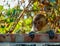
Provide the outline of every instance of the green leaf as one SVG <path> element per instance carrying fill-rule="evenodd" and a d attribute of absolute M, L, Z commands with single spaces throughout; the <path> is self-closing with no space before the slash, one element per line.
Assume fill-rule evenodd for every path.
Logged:
<path fill-rule="evenodd" d="M 32 9 L 35 10 L 37 10 L 38 6 L 38 2 L 36 1 L 33 5 Z"/>
<path fill-rule="evenodd" d="M 0 5 L 0 11 L 4 8 L 2 7 L 4 6 Z"/>

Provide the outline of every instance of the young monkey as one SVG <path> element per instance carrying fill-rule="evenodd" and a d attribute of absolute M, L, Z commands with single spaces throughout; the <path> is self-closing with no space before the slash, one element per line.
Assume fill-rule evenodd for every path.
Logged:
<path fill-rule="evenodd" d="M 53 31 L 52 29 L 51 31 L 51 28 L 47 18 L 42 14 L 40 14 L 36 15 L 33 19 L 33 23 L 31 32 L 29 33 L 29 37 L 33 38 L 31 39 L 33 40 L 35 36 L 36 33 L 40 33 L 38 34 L 42 33 L 45 34 L 43 33 L 47 33 L 48 34 L 50 39 L 53 39 L 55 35 Z"/>
<path fill-rule="evenodd" d="M 33 23 L 31 32 L 29 33 L 29 37 L 33 38 L 30 40 L 32 41 L 34 39 L 35 35 L 35 33 L 40 31 L 47 23 L 47 20 L 44 15 L 40 14 L 36 15 L 33 19 Z"/>
<path fill-rule="evenodd" d="M 42 29 L 48 22 L 47 18 L 43 15 L 41 14 L 36 15 L 33 19 L 33 24 L 31 32 L 32 31 L 36 32 L 41 30 L 42 30 Z"/>

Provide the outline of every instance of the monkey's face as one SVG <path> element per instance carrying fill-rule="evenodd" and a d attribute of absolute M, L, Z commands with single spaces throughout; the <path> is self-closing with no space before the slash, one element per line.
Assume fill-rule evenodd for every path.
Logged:
<path fill-rule="evenodd" d="M 40 20 L 36 21 L 36 27 L 39 32 L 46 24 L 46 22 L 45 18 L 41 18 Z"/>
<path fill-rule="evenodd" d="M 34 25 L 36 29 L 37 27 L 37 31 L 40 31 L 47 23 L 46 18 L 42 15 L 40 15 L 34 19 Z"/>

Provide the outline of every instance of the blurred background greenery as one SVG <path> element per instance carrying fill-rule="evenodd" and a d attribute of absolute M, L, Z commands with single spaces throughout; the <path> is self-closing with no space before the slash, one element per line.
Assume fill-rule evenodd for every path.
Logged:
<path fill-rule="evenodd" d="M 6 34 L 8 30 L 9 31 L 15 22 L 15 21 L 18 21 L 18 22 L 13 30 L 13 32 L 12 32 L 14 35 L 15 33 L 29 33 L 32 27 L 32 20 L 33 20 L 33 18 L 36 14 L 40 13 L 40 10 L 43 8 L 44 8 L 44 5 L 41 5 L 41 3 L 43 0 L 31 0 L 31 3 L 30 0 L 17 0 L 17 4 L 16 3 L 14 7 L 11 7 L 11 5 L 13 5 L 16 0 L 10 0 L 8 1 L 8 0 L 7 1 L 5 0 L 2 1 L 3 3 L 2 4 L 5 2 L 5 4 L 4 5 L 0 5 L 0 32 L 1 34 Z M 47 12 L 47 11 L 50 8 L 51 10 L 53 9 L 54 10 L 54 14 L 51 13 L 50 11 L 48 14 L 46 14 L 48 18 L 49 17 L 50 19 L 54 19 L 54 15 L 56 16 L 59 16 L 60 15 L 60 3 L 59 0 L 57 1 L 56 0 L 49 0 L 50 3 L 50 5 L 48 5 L 48 7 L 45 7 L 46 8 L 48 9 L 45 12 Z M 17 20 L 20 14 L 27 5 L 27 4 L 29 4 L 30 1 L 30 5 L 28 5 L 28 7 L 26 8 L 27 10 L 23 13 L 23 16 L 20 19 L 19 21 Z M 50 13 L 51 13 L 51 16 L 50 16 Z M 10 2 L 12 2 L 12 4 Z M 47 2 L 48 0 L 46 1 Z M 6 7 L 5 6 L 6 5 Z M 44 13 L 42 12 L 42 13 Z M 57 2 L 58 2 L 58 3 Z M 51 6 L 50 6 L 51 5 Z M 8 7 L 7 6 L 8 6 Z M 59 30 L 60 30 L 60 29 Z"/>

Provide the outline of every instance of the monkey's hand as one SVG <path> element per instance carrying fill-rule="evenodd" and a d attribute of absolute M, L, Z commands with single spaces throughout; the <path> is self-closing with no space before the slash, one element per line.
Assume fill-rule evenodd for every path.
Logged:
<path fill-rule="evenodd" d="M 55 35 L 56 34 L 52 31 L 54 30 L 50 30 L 46 33 L 48 33 L 50 39 L 53 39 Z"/>
<path fill-rule="evenodd" d="M 29 37 L 31 38 L 31 42 L 33 40 L 35 36 L 35 32 L 31 31 L 29 34 Z"/>

